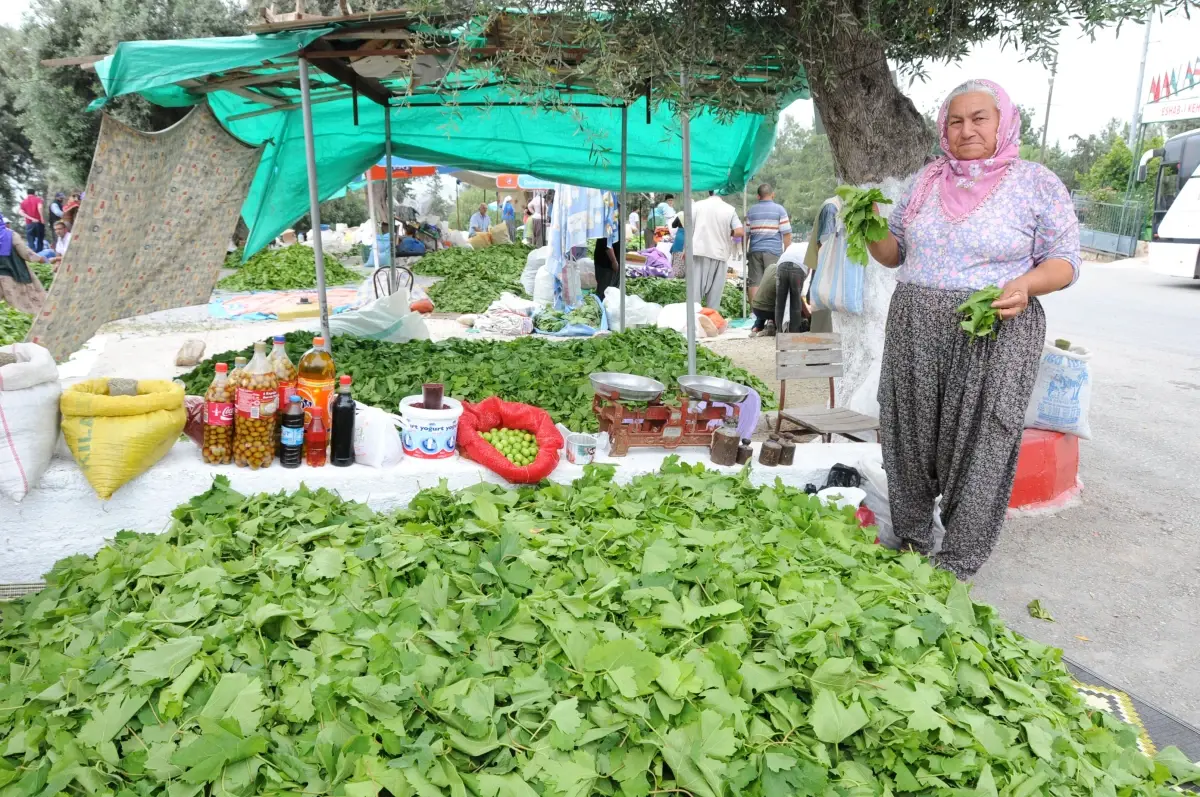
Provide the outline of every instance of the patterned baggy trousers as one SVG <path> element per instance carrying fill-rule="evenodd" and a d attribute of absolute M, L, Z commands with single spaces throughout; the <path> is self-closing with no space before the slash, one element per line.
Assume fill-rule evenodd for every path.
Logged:
<path fill-rule="evenodd" d="M 1045 316 L 1039 301 L 1032 299 L 1024 313 L 1001 323 L 997 338 L 976 339 L 961 328 L 957 308 L 971 292 L 940 290 L 900 283 L 890 303 L 879 389 L 881 440 L 894 532 L 904 544 L 929 555 L 933 548 L 933 511 L 935 499 L 941 495 L 941 516 L 947 533 L 933 561 L 962 579 L 973 575 L 990 555 L 1003 525 L 1015 475 L 1026 409 L 1036 377 L 1045 337 Z"/>

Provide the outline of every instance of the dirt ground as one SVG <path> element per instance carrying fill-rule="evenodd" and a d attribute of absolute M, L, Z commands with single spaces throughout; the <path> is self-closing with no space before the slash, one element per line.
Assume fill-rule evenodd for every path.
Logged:
<path fill-rule="evenodd" d="M 745 369 L 765 382 L 779 396 L 779 382 L 775 374 L 775 338 L 761 338 L 735 337 L 728 333 L 721 337 L 702 341 L 703 345 L 716 353 L 728 357 L 737 365 Z M 824 379 L 809 380 L 792 380 L 787 383 L 786 406 L 790 408 L 826 404 L 828 399 L 828 381 Z"/>

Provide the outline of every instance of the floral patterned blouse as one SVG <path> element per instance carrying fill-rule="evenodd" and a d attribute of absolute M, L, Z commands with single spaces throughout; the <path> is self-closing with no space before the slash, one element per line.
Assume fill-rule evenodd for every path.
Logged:
<path fill-rule="evenodd" d="M 1013 163 L 995 190 L 970 216 L 956 224 L 946 220 L 936 187 L 907 228 L 902 221 L 912 190 L 907 191 L 889 214 L 889 227 L 899 243 L 900 263 L 897 280 L 942 290 L 976 290 L 991 284 L 1001 286 L 1050 258 L 1070 261 L 1074 271 L 1073 282 L 1078 279 L 1081 260 L 1078 223 L 1068 191 L 1057 176 L 1041 164 L 1020 160 Z"/>

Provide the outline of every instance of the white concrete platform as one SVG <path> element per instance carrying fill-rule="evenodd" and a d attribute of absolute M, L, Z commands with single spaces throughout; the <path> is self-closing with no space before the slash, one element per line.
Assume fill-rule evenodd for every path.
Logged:
<path fill-rule="evenodd" d="M 226 474 L 233 488 L 244 493 L 291 491 L 303 483 L 312 488 L 324 487 L 383 511 L 404 507 L 420 491 L 445 479 L 453 490 L 484 481 L 505 484 L 500 477 L 463 458 L 432 461 L 407 458 L 391 469 L 375 469 L 364 466 L 284 469 L 276 465 L 257 471 L 230 466 L 209 466 L 202 461 L 199 449 L 189 441 L 180 441 L 155 467 L 120 488 L 108 502 L 99 499 L 71 458 L 56 457 L 35 489 L 19 505 L 0 500 L 0 585 L 38 582 L 57 560 L 73 554 L 95 554 L 117 531 L 161 532 L 169 525 L 173 508 L 209 488 L 215 474 Z M 768 484 L 779 478 L 787 485 L 801 488 L 809 482 L 821 487 L 831 466 L 838 463 L 854 467 L 881 460 L 878 444 L 836 443 L 799 445 L 793 466 L 768 468 L 754 463 L 750 476 L 756 484 Z M 623 458 L 600 457 L 597 461 L 615 464 L 620 483 L 658 470 L 667 452 L 660 449 L 636 449 Z M 719 468 L 710 464 L 707 450 L 702 448 L 679 449 L 680 459 L 733 473 L 739 468 Z M 582 469 L 563 460 L 550 478 L 563 484 L 582 476 Z"/>

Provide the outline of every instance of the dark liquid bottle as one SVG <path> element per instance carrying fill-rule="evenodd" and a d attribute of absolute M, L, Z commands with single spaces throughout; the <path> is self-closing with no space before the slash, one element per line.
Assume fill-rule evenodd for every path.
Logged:
<path fill-rule="evenodd" d="M 283 468 L 298 468 L 303 460 L 304 448 L 304 412 L 302 400 L 298 395 L 292 394 L 281 417 L 280 444 L 280 461 Z"/>
<path fill-rule="evenodd" d="M 351 395 L 351 375 L 342 375 L 340 381 L 332 412 L 331 465 L 343 467 L 354 464 L 355 403 Z"/>

